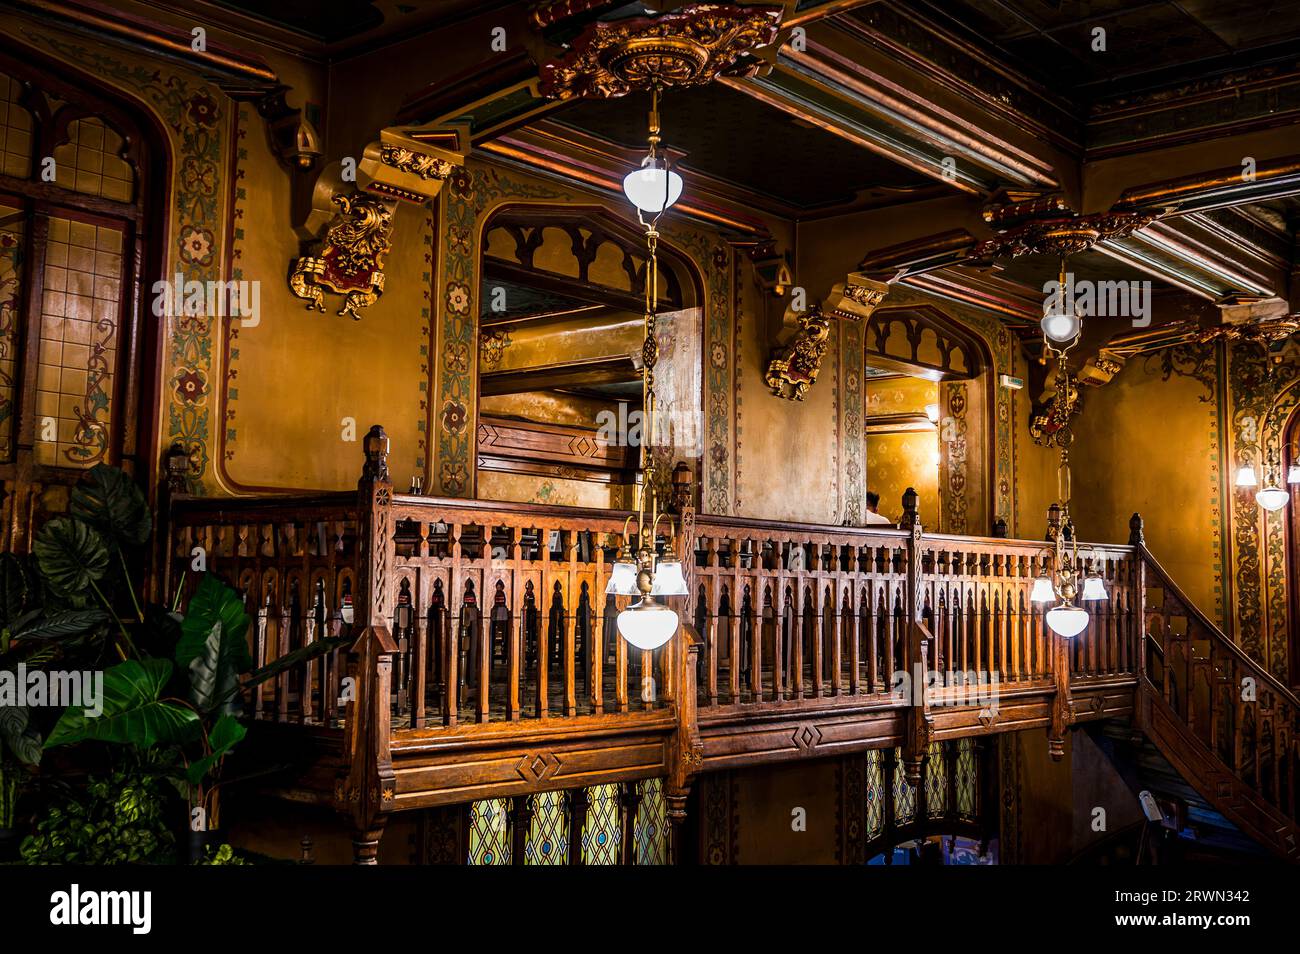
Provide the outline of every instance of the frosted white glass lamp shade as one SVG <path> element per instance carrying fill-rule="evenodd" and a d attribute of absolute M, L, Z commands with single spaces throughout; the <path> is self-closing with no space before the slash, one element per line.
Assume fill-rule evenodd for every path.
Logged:
<path fill-rule="evenodd" d="M 1258 504 L 1269 512 L 1274 512 L 1286 506 L 1290 499 L 1288 491 L 1275 487 L 1267 487 L 1255 493 L 1255 498 Z"/>
<path fill-rule="evenodd" d="M 666 560 L 658 563 L 656 567 L 651 592 L 651 596 L 680 596 L 687 595 L 688 591 L 683 575 L 681 562 L 675 560 Z"/>
<path fill-rule="evenodd" d="M 1099 577 L 1094 576 L 1085 579 L 1082 595 L 1082 600 L 1096 600 L 1105 599 L 1107 595 L 1103 580 Z"/>
<path fill-rule="evenodd" d="M 938 423 L 939 420 L 940 408 L 938 404 L 927 404 L 925 407 L 925 413 L 928 420 L 932 423 Z"/>
<path fill-rule="evenodd" d="M 1245 488 L 1257 486 L 1257 480 L 1253 466 L 1248 465 L 1240 467 L 1237 472 L 1235 480 L 1235 486 L 1239 488 Z"/>
<path fill-rule="evenodd" d="M 1294 485 L 1300 483 L 1300 464 L 1293 464 L 1288 468 L 1287 479 L 1287 485 Z"/>
<path fill-rule="evenodd" d="M 683 186 L 682 176 L 666 168 L 664 160 L 647 156 L 640 168 L 629 173 L 623 180 L 623 188 L 628 199 L 642 212 L 657 214 L 671 206 L 679 199 Z"/>
<path fill-rule="evenodd" d="M 1044 334 L 1049 340 L 1059 343 L 1064 343 L 1072 341 L 1080 335 L 1081 323 L 1077 315 L 1070 311 L 1055 308 L 1040 321 L 1040 326 Z"/>
<path fill-rule="evenodd" d="M 619 561 L 614 564 L 606 590 L 606 594 L 625 596 L 633 596 L 638 595 L 637 582 L 637 568 L 634 562 L 628 561 Z"/>
<path fill-rule="evenodd" d="M 1030 599 L 1035 602 L 1049 602 L 1055 599 L 1055 592 L 1051 581 L 1048 577 L 1044 576 L 1036 579 L 1032 589 Z"/>
<path fill-rule="evenodd" d="M 647 597 L 623 611 L 617 617 L 618 632 L 633 646 L 642 650 L 654 650 L 668 642 L 676 631 L 679 619 L 675 612 Z"/>
<path fill-rule="evenodd" d="M 1069 638 L 1079 634 L 1087 625 L 1090 616 L 1087 611 L 1077 607 L 1066 605 L 1061 605 L 1049 610 L 1046 616 L 1046 621 L 1050 629 L 1062 637 Z"/>

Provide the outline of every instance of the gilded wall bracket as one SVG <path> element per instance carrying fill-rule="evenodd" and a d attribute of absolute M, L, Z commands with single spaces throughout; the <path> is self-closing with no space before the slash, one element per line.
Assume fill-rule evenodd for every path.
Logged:
<path fill-rule="evenodd" d="M 385 129 L 378 141 L 370 143 L 357 161 L 348 156 L 325 169 L 316 183 L 300 235 L 309 251 L 292 262 L 287 282 L 293 294 L 307 302 L 307 308 L 324 312 L 326 292 L 345 296 L 337 314 L 359 320 L 363 309 L 377 302 L 385 286 L 384 260 L 391 247 L 390 234 L 397 207 L 403 203 L 421 206 L 437 196 L 447 178 L 463 163 L 465 130 Z"/>
<path fill-rule="evenodd" d="M 774 395 L 789 400 L 802 400 L 815 382 L 827 350 L 832 320 L 866 321 L 888 293 L 888 285 L 854 273 L 845 282 L 837 284 L 824 302 L 814 306 L 806 312 L 795 314 L 796 328 L 793 338 L 774 349 L 765 374 L 765 381 Z"/>

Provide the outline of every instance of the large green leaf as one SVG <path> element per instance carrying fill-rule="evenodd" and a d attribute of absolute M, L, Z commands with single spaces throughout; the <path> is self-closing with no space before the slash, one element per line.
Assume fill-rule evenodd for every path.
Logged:
<path fill-rule="evenodd" d="M 33 548 L 41 573 L 50 589 L 58 596 L 83 599 L 92 586 L 104 577 L 109 563 L 109 551 L 102 535 L 87 523 L 77 519 L 64 517 L 53 520 L 46 524 L 34 540 Z"/>
<path fill-rule="evenodd" d="M 27 706 L 0 706 L 0 741 L 22 762 L 29 765 L 39 764 L 42 752 L 41 737 L 36 727 L 31 724 L 30 712 Z M 0 746 L 1 755 L 3 746 Z"/>
<path fill-rule="evenodd" d="M 221 623 L 222 657 L 235 667 L 235 672 L 246 672 L 252 665 L 245 640 L 250 620 L 238 593 L 211 574 L 205 574 L 187 608 L 181 626 L 181 637 L 176 647 L 175 658 L 177 665 L 183 669 L 188 669 L 192 661 L 205 652 L 214 624 Z"/>
<path fill-rule="evenodd" d="M 85 609 L 74 609 L 59 611 L 27 619 L 13 630 L 12 635 L 13 639 L 54 638 L 78 635 L 89 631 L 108 620 L 108 615 L 102 610 L 94 607 Z"/>
<path fill-rule="evenodd" d="M 93 467 L 72 492 L 69 510 L 72 515 L 81 519 L 98 529 L 120 549 L 145 543 L 148 539 L 151 528 L 151 518 L 146 498 L 137 485 L 122 469 L 102 464 Z"/>
<path fill-rule="evenodd" d="M 23 614 L 29 599 L 29 591 L 27 579 L 20 559 L 12 553 L 1 553 L 0 558 L 0 630 L 8 628 Z"/>
<path fill-rule="evenodd" d="M 173 671 L 172 663 L 164 659 L 150 659 L 142 661 L 127 660 L 104 672 L 102 710 L 98 716 L 90 716 L 81 706 L 68 706 L 45 743 L 45 748 L 88 740 L 95 740 L 135 745 L 144 748 L 161 743 L 181 743 L 193 738 L 198 728 L 198 714 L 188 707 L 161 700 L 160 696 Z"/>
<path fill-rule="evenodd" d="M 217 621 L 213 625 L 202 652 L 189 663 L 191 701 L 204 712 L 217 710 L 226 714 L 234 714 L 239 709 L 239 674 L 225 644 L 227 639 L 222 621 Z"/>
<path fill-rule="evenodd" d="M 274 678 L 283 672 L 307 661 L 323 655 L 335 649 L 350 645 L 356 641 L 354 635 L 347 634 L 339 636 L 322 638 L 278 658 L 267 665 L 248 674 L 243 681 L 244 687 L 251 687 Z"/>
<path fill-rule="evenodd" d="M 215 724 L 208 738 L 211 754 L 191 764 L 187 770 L 187 781 L 192 785 L 199 785 L 220 759 L 226 755 L 232 747 L 244 738 L 247 730 L 237 719 L 229 715 L 223 715 Z"/>

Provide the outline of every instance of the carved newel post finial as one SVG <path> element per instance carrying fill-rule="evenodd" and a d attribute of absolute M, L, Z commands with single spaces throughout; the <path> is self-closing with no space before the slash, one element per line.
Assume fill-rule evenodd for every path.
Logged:
<path fill-rule="evenodd" d="M 1130 519 L 1129 524 L 1130 533 L 1129 540 L 1129 545 L 1136 546 L 1145 545 L 1144 528 L 1144 521 L 1140 514 L 1135 512 Z"/>
<path fill-rule="evenodd" d="M 1062 511 L 1059 503 L 1053 502 L 1048 509 L 1046 540 L 1050 542 L 1055 542 L 1061 531 L 1062 521 Z"/>
<path fill-rule="evenodd" d="M 902 496 L 903 514 L 899 524 L 901 529 L 911 529 L 915 526 L 919 526 L 919 495 L 913 487 L 908 487 Z"/>
<path fill-rule="evenodd" d="M 371 427 L 365 437 L 363 444 L 363 449 L 365 456 L 365 464 L 363 470 L 363 479 L 382 481 L 389 480 L 388 460 L 389 448 L 389 440 L 382 426 L 377 424 Z"/>

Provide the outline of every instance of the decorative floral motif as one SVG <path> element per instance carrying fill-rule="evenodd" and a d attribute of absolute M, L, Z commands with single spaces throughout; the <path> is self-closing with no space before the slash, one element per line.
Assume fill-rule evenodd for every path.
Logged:
<path fill-rule="evenodd" d="M 471 300 L 469 287 L 455 282 L 448 284 L 446 294 L 446 303 L 448 308 L 455 313 L 464 314 L 468 312 Z"/>
<path fill-rule="evenodd" d="M 208 267 L 213 263 L 214 251 L 214 237 L 211 230 L 187 225 L 182 229 L 178 242 L 181 258 L 184 263 L 201 267 Z"/>
<path fill-rule="evenodd" d="M 215 123 L 219 115 L 216 101 L 204 92 L 200 92 L 191 97 L 187 105 L 187 113 L 191 122 L 198 126 L 209 127 Z"/>
<path fill-rule="evenodd" d="M 444 367 L 449 371 L 455 373 L 466 373 L 469 368 L 469 350 L 463 343 L 457 342 L 448 346 L 444 355 Z"/>
<path fill-rule="evenodd" d="M 188 404 L 194 404 L 202 402 L 207 393 L 207 385 L 205 376 L 196 371 L 182 368 L 175 378 L 175 385 L 177 393 L 182 401 Z"/>
<path fill-rule="evenodd" d="M 217 173 L 215 167 L 209 162 L 191 157 L 187 157 L 182 164 L 181 171 L 181 179 L 184 186 L 187 190 L 209 196 L 215 196 L 217 189 Z"/>
<path fill-rule="evenodd" d="M 467 419 L 466 409 L 463 405 L 456 402 L 449 401 L 444 405 L 442 413 L 442 424 L 444 428 L 452 433 L 459 433 L 465 426 Z"/>

